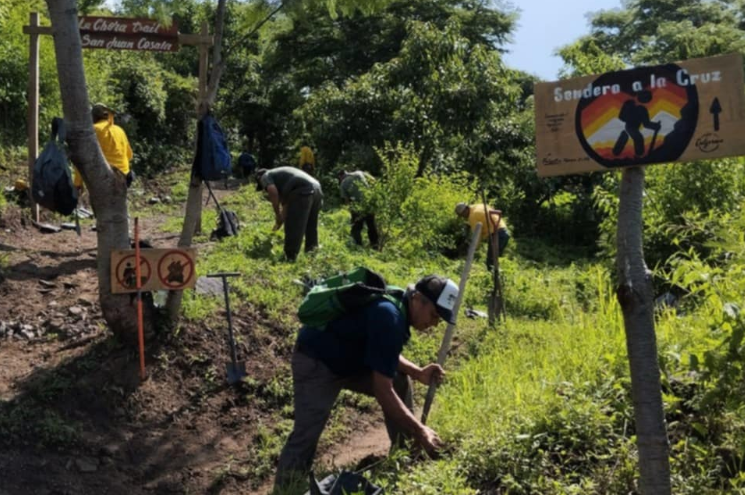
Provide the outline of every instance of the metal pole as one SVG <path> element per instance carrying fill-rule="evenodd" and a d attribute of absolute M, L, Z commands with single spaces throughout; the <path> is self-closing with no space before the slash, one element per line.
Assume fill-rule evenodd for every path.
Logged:
<path fill-rule="evenodd" d="M 473 233 L 464 267 L 461 276 L 459 287 L 459 292 L 453 310 L 456 320 L 456 324 L 448 324 L 438 354 L 438 358 L 437 362 L 440 366 L 444 366 L 445 361 L 450 350 L 452 339 L 457 321 L 457 317 L 464 294 L 467 281 L 473 261 L 474 255 L 481 233 L 482 224 L 478 222 Z M 422 415 L 422 423 L 425 424 L 433 401 L 437 385 L 434 381 L 430 383 L 426 397 Z"/>

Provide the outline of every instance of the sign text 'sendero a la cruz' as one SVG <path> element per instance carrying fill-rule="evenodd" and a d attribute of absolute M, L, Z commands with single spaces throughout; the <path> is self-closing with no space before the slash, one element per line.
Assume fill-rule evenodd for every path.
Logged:
<path fill-rule="evenodd" d="M 552 176 L 606 170 L 627 166 L 689 161 L 729 156 L 745 155 L 745 107 L 742 54 L 721 56 L 635 69 L 535 85 L 537 170 L 539 176 Z"/>
<path fill-rule="evenodd" d="M 178 26 L 174 23 L 166 27 L 155 20 L 134 18 L 96 17 L 80 17 L 78 22 L 81 36 L 82 48 L 90 48 L 170 52 L 179 50 L 178 35 Z"/>

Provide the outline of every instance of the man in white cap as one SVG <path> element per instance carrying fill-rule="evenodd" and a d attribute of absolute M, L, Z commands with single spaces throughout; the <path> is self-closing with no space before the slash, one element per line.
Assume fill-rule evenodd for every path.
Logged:
<path fill-rule="evenodd" d="M 377 299 L 358 311 L 346 314 L 321 329 L 305 326 L 300 330 L 292 359 L 295 418 L 294 427 L 280 456 L 275 483 L 275 494 L 308 478 L 317 445 L 337 397 L 343 388 L 375 397 L 383 410 L 387 431 L 393 445 L 399 445 L 409 438 L 428 453 L 435 453 L 441 446 L 441 440 L 435 431 L 421 423 L 412 413 L 413 407 L 411 377 L 425 385 L 435 382 L 440 383 L 445 374 L 443 369 L 435 363 L 420 367 L 404 358 L 400 353 L 410 337 L 410 326 L 421 331 L 437 325 L 442 319 L 450 323 L 455 323 L 454 305 L 458 296 L 458 286 L 451 280 L 435 275 L 429 275 L 407 288 L 400 306 L 385 298 Z"/>

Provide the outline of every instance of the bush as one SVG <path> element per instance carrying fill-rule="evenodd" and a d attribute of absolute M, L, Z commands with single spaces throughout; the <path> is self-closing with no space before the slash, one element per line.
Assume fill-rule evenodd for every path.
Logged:
<path fill-rule="evenodd" d="M 466 230 L 463 221 L 454 214 L 455 203 L 469 199 L 471 187 L 465 174 L 446 176 L 433 175 L 417 178 L 416 174 L 419 163 L 418 156 L 413 149 L 400 144 L 395 147 L 389 145 L 378 153 L 383 164 L 382 177 L 371 186 L 366 197 L 367 208 L 375 212 L 381 236 L 381 244 L 399 256 L 420 256 L 424 253 L 455 254 L 464 239 Z"/>

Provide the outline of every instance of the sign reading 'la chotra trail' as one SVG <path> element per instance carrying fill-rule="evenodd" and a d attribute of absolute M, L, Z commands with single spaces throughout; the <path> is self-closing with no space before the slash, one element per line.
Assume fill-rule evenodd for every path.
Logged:
<path fill-rule="evenodd" d="M 82 48 L 89 48 L 171 52 L 179 50 L 178 37 L 178 27 L 174 22 L 169 26 L 165 26 L 152 19 L 101 17 L 86 16 L 88 17 L 80 17 L 78 22 L 81 36 Z"/>
<path fill-rule="evenodd" d="M 727 55 L 634 69 L 535 85 L 537 169 L 539 176 L 552 176 L 606 170 L 627 166 L 680 162 L 729 156 L 745 155 L 745 106 L 742 56 L 738 54 Z"/>

